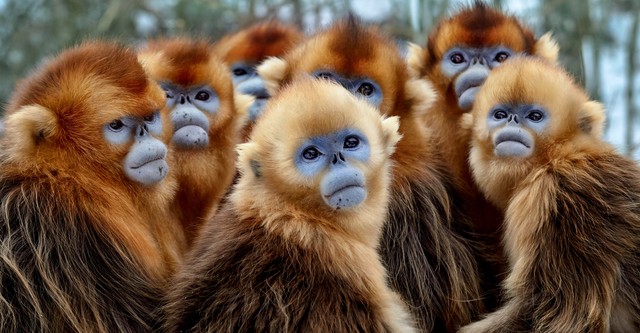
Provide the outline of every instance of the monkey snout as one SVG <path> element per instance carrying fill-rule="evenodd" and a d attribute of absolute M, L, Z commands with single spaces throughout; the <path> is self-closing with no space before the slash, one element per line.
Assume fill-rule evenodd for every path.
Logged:
<path fill-rule="evenodd" d="M 337 209 L 353 207 L 363 202 L 366 198 L 367 194 L 364 176 L 358 169 L 351 167 L 345 167 L 331 172 L 326 175 L 320 185 L 320 190 L 322 197 L 326 204 L 334 209 Z"/>

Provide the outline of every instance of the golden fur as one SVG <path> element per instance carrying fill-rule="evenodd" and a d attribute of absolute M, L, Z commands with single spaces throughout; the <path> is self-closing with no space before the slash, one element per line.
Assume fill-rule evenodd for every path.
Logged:
<path fill-rule="evenodd" d="M 156 310 L 169 276 L 178 264 L 186 246 L 183 233 L 168 208 L 175 192 L 175 181 L 169 177 L 151 187 L 144 187 L 124 177 L 122 162 L 132 143 L 111 146 L 103 138 L 103 126 L 126 115 L 141 118 L 156 112 L 164 103 L 164 95 L 158 86 L 148 80 L 133 51 L 115 43 L 94 41 L 72 48 L 49 60 L 17 87 L 6 113 L 6 134 L 1 144 L 0 183 L 0 332 L 139 332 L 150 331 L 157 321 Z M 163 142 L 168 140 L 170 128 L 165 126 Z"/>
<path fill-rule="evenodd" d="M 561 68 L 539 59 L 521 57 L 509 60 L 492 72 L 478 94 L 473 110 L 473 134 L 471 162 L 474 177 L 487 197 L 505 212 L 503 240 L 509 257 L 510 273 L 504 284 L 507 300 L 503 307 L 480 321 L 464 328 L 461 332 L 637 332 L 640 328 L 640 172 L 637 163 L 619 154 L 600 138 L 604 119 L 604 110 L 600 104 L 589 100 L 587 96 Z M 529 131 L 535 138 L 534 153 L 526 158 L 497 157 L 493 154 L 492 131 L 487 129 L 486 120 L 490 108 L 503 103 L 540 105 L 549 113 L 549 126 L 541 133 Z"/>
<path fill-rule="evenodd" d="M 499 230 L 503 217 L 499 210 L 491 205 L 482 195 L 473 181 L 468 164 L 470 136 L 469 131 L 460 124 L 462 116 L 467 112 L 459 107 L 454 88 L 455 77 L 449 78 L 442 73 L 442 58 L 447 51 L 453 47 L 460 46 L 479 48 L 499 46 L 507 47 L 518 53 L 534 54 L 555 61 L 557 57 L 558 48 L 549 33 L 536 40 L 533 32 L 519 21 L 516 17 L 499 11 L 480 1 L 476 2 L 441 20 L 429 35 L 424 49 L 414 45 L 409 49 L 408 62 L 412 75 L 429 79 L 433 82 L 437 93 L 437 99 L 423 120 L 432 131 L 433 146 L 438 148 L 445 160 L 449 171 L 453 176 L 464 202 L 465 213 L 470 217 L 472 225 L 472 236 L 476 245 L 481 268 L 486 305 L 491 309 L 499 303 L 498 286 L 506 268 L 503 251 L 500 245 Z"/>
<path fill-rule="evenodd" d="M 400 131 L 402 137 L 392 158 L 394 164 L 390 206 L 380 249 L 386 266 L 392 273 L 390 283 L 408 302 L 421 330 L 427 331 L 454 331 L 458 326 L 469 322 L 481 309 L 476 262 L 466 241 L 461 236 L 460 231 L 466 228 L 464 218 L 457 213 L 459 202 L 453 192 L 453 186 L 440 157 L 430 143 L 429 134 L 421 118 L 435 98 L 430 82 L 422 79 L 411 79 L 404 61 L 390 38 L 373 27 L 368 27 L 350 18 L 335 24 L 311 37 L 281 58 L 270 58 L 257 69 L 273 95 L 279 88 L 298 77 L 307 76 L 317 70 L 332 70 L 346 77 L 357 78 L 366 76 L 380 84 L 383 96 L 379 111 L 383 115 L 400 117 Z"/>
<path fill-rule="evenodd" d="M 182 272 L 177 277 L 167 309 L 167 331 L 252 332 L 269 331 L 292 332 L 412 332 L 412 323 L 401 299 L 387 287 L 386 272 L 376 251 L 382 229 L 389 196 L 390 170 L 389 158 L 399 137 L 397 118 L 382 119 L 374 109 L 339 86 L 326 82 L 307 79 L 292 84 L 269 102 L 264 116 L 259 119 L 249 142 L 241 145 L 239 167 L 242 174 L 228 204 L 208 225 Z M 367 138 L 371 147 L 370 158 L 367 162 L 351 161 L 365 174 L 368 196 L 361 205 L 345 210 L 334 210 L 325 204 L 319 193 L 320 177 L 304 177 L 292 162 L 299 146 L 308 138 L 338 131 L 345 128 L 359 129 Z"/>
<path fill-rule="evenodd" d="M 245 112 L 252 100 L 249 96 L 235 95 L 228 68 L 213 52 L 210 44 L 202 40 L 192 40 L 185 38 L 175 38 L 149 41 L 147 46 L 139 51 L 139 58 L 151 78 L 159 82 L 170 82 L 185 87 L 209 85 L 218 93 L 220 104 L 218 111 L 214 114 L 206 114 L 210 121 L 208 146 L 203 149 L 184 149 L 176 146 L 172 147 L 176 163 L 173 170 L 178 182 L 178 192 L 172 207 L 178 214 L 190 242 L 194 239 L 201 224 L 211 216 L 231 183 L 235 172 L 235 146 L 240 140 L 239 131 L 245 120 Z M 168 119 L 172 110 L 165 106 L 163 112 Z"/>

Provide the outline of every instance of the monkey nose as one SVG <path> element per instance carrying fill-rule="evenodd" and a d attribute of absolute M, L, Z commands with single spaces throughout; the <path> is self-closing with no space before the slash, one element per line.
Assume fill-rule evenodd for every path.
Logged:
<path fill-rule="evenodd" d="M 337 164 L 339 162 L 345 162 L 345 158 L 344 157 L 341 153 L 342 152 L 337 152 L 339 153 L 334 154 L 332 162 L 332 164 Z"/>
<path fill-rule="evenodd" d="M 138 137 L 142 137 L 148 134 L 148 128 L 146 124 L 142 124 L 144 125 L 139 125 L 137 129 L 136 128 L 136 133 Z"/>

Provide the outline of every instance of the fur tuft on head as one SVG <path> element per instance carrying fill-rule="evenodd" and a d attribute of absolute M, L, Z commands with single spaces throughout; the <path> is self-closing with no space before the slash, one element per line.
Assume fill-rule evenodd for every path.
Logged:
<path fill-rule="evenodd" d="M 551 32 L 547 32 L 539 38 L 536 42 L 534 46 L 533 54 L 536 55 L 553 63 L 556 63 L 558 59 L 559 49 L 557 42 L 553 37 Z"/>
<path fill-rule="evenodd" d="M 257 71 L 259 75 L 264 81 L 266 88 L 270 95 L 275 95 L 284 81 L 286 76 L 289 69 L 288 63 L 281 58 L 275 57 L 268 57 L 262 64 L 257 67 Z"/>

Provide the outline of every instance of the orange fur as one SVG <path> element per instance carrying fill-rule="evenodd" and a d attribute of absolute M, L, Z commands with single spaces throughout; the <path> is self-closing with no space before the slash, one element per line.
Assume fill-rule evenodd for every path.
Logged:
<path fill-rule="evenodd" d="M 509 60 L 492 72 L 478 94 L 473 109 L 473 128 L 471 162 L 474 177 L 487 197 L 505 212 L 503 240 L 510 261 L 510 273 L 504 284 L 507 300 L 504 306 L 480 321 L 463 328 L 460 332 L 520 332 L 524 331 L 547 332 L 637 332 L 640 327 L 640 224 L 640 170 L 637 163 L 619 154 L 600 138 L 605 109 L 600 104 L 592 101 L 564 70 L 540 59 L 520 57 Z M 535 141 L 532 155 L 524 158 L 494 156 L 493 137 L 495 131 L 487 128 L 487 119 L 490 109 L 499 104 L 538 105 L 548 113 L 549 125 L 540 133 L 527 129 Z"/>
<path fill-rule="evenodd" d="M 218 95 L 220 103 L 218 111 L 214 114 L 207 114 L 210 124 L 208 131 L 209 145 L 202 149 L 190 149 L 173 146 L 176 163 L 174 170 L 178 183 L 178 192 L 173 207 L 178 213 L 190 242 L 195 237 L 201 224 L 211 216 L 231 183 L 235 170 L 235 146 L 239 141 L 238 131 L 242 125 L 246 103 L 238 101 L 239 97 L 235 96 L 228 68 L 223 63 L 213 52 L 209 43 L 185 38 L 176 38 L 163 40 L 150 41 L 146 47 L 139 51 L 139 59 L 152 78 L 159 82 L 169 82 L 184 87 L 197 87 L 205 84 L 211 86 Z M 165 107 L 163 111 L 168 118 L 172 109 Z"/>
<path fill-rule="evenodd" d="M 164 103 L 163 93 L 156 84 L 148 80 L 133 51 L 114 43 L 94 41 L 68 50 L 48 61 L 20 84 L 12 98 L 6 114 L 6 135 L 2 141 L 0 171 L 0 233 L 3 239 L 0 249 L 0 332 L 29 331 L 50 332 L 73 331 L 149 331 L 156 321 L 155 314 L 167 278 L 179 263 L 186 246 L 183 233 L 168 207 L 175 193 L 175 180 L 169 177 L 154 185 L 145 187 L 125 177 L 122 162 L 132 143 L 112 145 L 103 140 L 103 126 L 124 116 L 141 119 L 159 110 Z M 165 126 L 163 142 L 168 139 L 170 127 Z"/>
<path fill-rule="evenodd" d="M 392 158 L 395 163 L 390 207 L 381 246 L 383 260 L 392 273 L 390 281 L 391 286 L 400 292 L 410 305 L 421 329 L 429 331 L 454 331 L 457 327 L 470 321 L 481 309 L 476 264 L 460 233 L 466 222 L 454 207 L 458 204 L 452 193 L 452 187 L 442 161 L 429 141 L 429 134 L 421 119 L 435 97 L 429 81 L 410 78 L 407 67 L 392 40 L 374 27 L 367 27 L 350 18 L 335 24 L 311 37 L 281 58 L 270 58 L 257 69 L 271 93 L 276 94 L 280 87 L 318 70 L 330 70 L 349 78 L 368 77 L 381 86 L 382 101 L 378 111 L 383 115 L 400 117 L 400 131 L 402 137 Z"/>
<path fill-rule="evenodd" d="M 226 64 L 231 64 L 238 61 L 242 61 L 252 65 L 258 65 L 266 58 L 274 56 L 281 56 L 303 40 L 303 35 L 295 26 L 285 24 L 275 20 L 258 23 L 226 36 L 215 43 L 214 48 L 214 52 L 220 56 Z"/>

